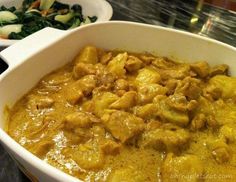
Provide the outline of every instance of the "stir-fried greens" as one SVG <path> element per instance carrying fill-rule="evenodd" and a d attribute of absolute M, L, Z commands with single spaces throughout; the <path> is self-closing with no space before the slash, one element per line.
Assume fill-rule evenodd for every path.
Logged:
<path fill-rule="evenodd" d="M 20 9 L 16 9 L 16 7 L 7 8 L 4 6 L 0 6 L 0 38 L 9 39 L 21 39 L 37 31 L 46 27 L 52 27 L 64 30 L 72 29 L 81 25 L 94 22 L 97 20 L 97 16 L 89 17 L 85 17 L 82 13 L 82 9 L 79 4 L 75 4 L 71 6 L 54 0 L 24 0 Z"/>

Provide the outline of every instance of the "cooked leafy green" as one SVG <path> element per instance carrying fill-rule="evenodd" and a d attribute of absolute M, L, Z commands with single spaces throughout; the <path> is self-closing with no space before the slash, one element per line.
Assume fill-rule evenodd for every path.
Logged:
<path fill-rule="evenodd" d="M 6 8 L 5 6 L 0 6 L 0 15 L 2 15 L 0 18 L 0 28 L 6 34 L 2 35 L 0 31 L 0 37 L 4 38 L 13 39 L 21 39 L 33 33 L 46 27 L 52 27 L 64 30 L 75 28 L 83 24 L 91 23 L 97 20 L 97 16 L 89 17 L 84 17 L 82 13 L 82 8 L 79 4 L 75 4 L 72 6 L 53 0 L 24 0 L 20 9 L 16 9 L 15 7 Z M 14 27 L 18 27 L 17 31 L 8 32 Z M 5 27 L 8 25 L 12 25 L 13 26 Z"/>

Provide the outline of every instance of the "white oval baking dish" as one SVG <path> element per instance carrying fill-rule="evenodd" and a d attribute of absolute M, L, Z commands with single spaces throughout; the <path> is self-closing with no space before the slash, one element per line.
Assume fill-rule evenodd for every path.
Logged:
<path fill-rule="evenodd" d="M 97 16 L 97 18 L 96 22 L 101 22 L 110 20 L 112 16 L 113 12 L 112 6 L 105 0 L 58 0 L 56 1 L 72 5 L 75 4 L 80 4 L 82 7 L 83 15 L 88 16 Z M 24 0 L 1 0 L 0 2 L 0 6 L 5 5 L 3 6 L 9 7 L 14 6 L 18 9 L 21 5 L 23 1 Z M 14 40 L 0 39 L 0 48 L 1 46 L 4 47 L 9 46 L 17 42 L 19 40 Z"/>
<path fill-rule="evenodd" d="M 88 44 L 107 49 L 121 49 L 130 51 L 141 52 L 145 51 L 157 53 L 162 56 L 173 56 L 182 60 L 191 61 L 203 60 L 207 61 L 212 65 L 224 63 L 230 65 L 231 75 L 236 76 L 236 48 L 230 46 L 219 42 L 192 34 L 176 30 L 154 26 L 128 22 L 108 22 L 104 23 L 92 24 L 69 32 L 62 31 L 50 28 L 44 29 L 18 42 L 0 53 L 1 58 L 9 64 L 9 68 L 0 76 L 0 141 L 11 155 L 20 165 L 29 174 L 39 181 L 80 181 L 50 166 L 33 155 L 13 140 L 4 130 L 4 106 L 13 104 L 36 84 L 41 77 L 70 61 L 75 57 L 80 49 Z"/>

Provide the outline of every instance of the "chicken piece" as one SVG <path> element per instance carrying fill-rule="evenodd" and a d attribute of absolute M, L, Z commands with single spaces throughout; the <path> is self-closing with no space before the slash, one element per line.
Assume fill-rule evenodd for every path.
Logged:
<path fill-rule="evenodd" d="M 231 156 L 230 155 L 230 151 L 229 146 L 224 142 L 225 141 L 221 139 L 217 139 L 212 141 L 211 140 L 207 142 L 207 146 L 209 150 L 210 150 L 212 155 L 216 161 L 217 163 L 221 164 L 226 162 L 229 161 Z"/>
<path fill-rule="evenodd" d="M 227 75 L 227 74 L 229 67 L 229 66 L 225 64 L 220 64 L 222 65 L 217 65 L 211 68 L 210 72 L 210 76 L 212 77 L 218 75 Z"/>
<path fill-rule="evenodd" d="M 220 90 L 222 94 L 222 98 L 224 99 L 228 99 L 236 96 L 236 89 L 235 91 L 236 83 L 236 78 L 232 77 L 230 77 L 223 75 L 217 75 L 213 77 L 209 80 L 209 84 L 212 85 Z"/>
<path fill-rule="evenodd" d="M 205 125 L 207 121 L 207 119 L 205 115 L 201 113 L 198 114 L 192 119 L 190 129 L 193 131 L 199 130 L 203 128 Z"/>
<path fill-rule="evenodd" d="M 28 96 L 28 100 L 27 107 L 32 110 L 38 110 L 42 109 L 51 108 L 54 104 L 54 100 L 51 98 L 47 96 L 29 95 L 31 96 Z"/>
<path fill-rule="evenodd" d="M 134 115 L 127 112 L 121 111 L 114 111 L 109 117 L 104 120 L 104 124 L 107 129 L 113 136 L 115 138 L 119 140 L 123 143 L 124 143 L 128 140 L 140 134 L 144 129 L 144 122 L 141 118 L 137 117 Z"/>
<path fill-rule="evenodd" d="M 180 82 L 175 91 L 176 94 L 181 94 L 185 96 L 190 100 L 193 100 L 191 99 L 197 100 L 201 94 L 202 93 L 202 89 L 199 86 L 201 81 L 197 79 L 189 77 L 184 78 L 181 82 Z"/>
<path fill-rule="evenodd" d="M 112 52 L 107 52 L 109 53 L 105 53 L 104 56 L 103 54 L 100 60 L 101 63 L 106 65 L 112 58 Z"/>
<path fill-rule="evenodd" d="M 166 104 L 167 102 L 168 106 L 178 111 L 184 111 L 182 112 L 189 111 L 190 111 L 196 108 L 197 108 L 198 104 L 199 103 L 195 100 L 190 100 L 192 101 L 188 102 L 185 96 L 178 94 L 173 94 L 175 95 L 170 95 L 166 100 Z"/>
<path fill-rule="evenodd" d="M 88 170 L 93 170 L 102 168 L 102 167 L 104 164 L 104 155 L 98 144 L 94 141 L 92 141 L 90 140 L 84 144 L 80 144 L 77 148 L 70 149 L 69 151 L 64 151 L 64 153 L 69 153 L 65 155 L 67 156 L 71 156 L 72 159 L 82 168 Z"/>
<path fill-rule="evenodd" d="M 143 182 L 148 181 L 148 179 L 143 172 L 138 170 L 131 166 L 127 166 L 129 167 L 120 168 L 122 169 L 117 169 L 111 172 L 111 173 L 108 177 L 107 182 Z"/>
<path fill-rule="evenodd" d="M 143 62 L 138 58 L 134 56 L 129 56 L 127 61 L 126 62 L 125 66 L 126 70 L 130 72 L 134 72 L 138 70 L 143 66 Z"/>
<path fill-rule="evenodd" d="M 189 142 L 190 138 L 190 136 L 189 132 L 177 126 L 169 124 L 164 124 L 158 128 L 144 133 L 142 136 L 142 140 L 140 144 L 141 146 L 149 148 L 153 148 L 160 151 L 167 151 L 178 152 L 186 147 Z"/>
<path fill-rule="evenodd" d="M 95 47 L 91 46 L 87 46 L 81 51 L 80 51 L 79 55 L 76 56 L 75 61 L 76 64 L 80 62 L 80 63 L 84 63 L 95 64 L 98 62 L 98 56 L 97 49 Z"/>
<path fill-rule="evenodd" d="M 93 64 L 88 64 L 81 62 L 80 62 L 76 64 L 73 69 L 73 76 L 75 79 L 79 79 L 84 76 L 87 75 L 92 75 L 96 73 L 96 72 L 95 68 Z"/>
<path fill-rule="evenodd" d="M 222 94 L 222 90 L 214 85 L 212 84 L 208 85 L 207 86 L 207 87 L 203 89 L 203 96 L 212 101 L 217 100 L 220 98 L 221 98 Z"/>
<path fill-rule="evenodd" d="M 97 83 L 97 79 L 95 75 L 86 75 L 76 82 L 75 83 L 83 93 L 86 96 L 92 93 L 93 89 L 96 87 Z"/>
<path fill-rule="evenodd" d="M 187 111 L 183 111 L 177 110 L 174 108 L 170 107 L 168 103 L 167 104 L 168 97 L 164 96 L 156 96 L 153 101 L 158 107 L 158 114 L 161 119 L 166 122 L 168 122 L 181 126 L 186 126 L 189 122 L 188 112 Z"/>
<path fill-rule="evenodd" d="M 119 99 L 120 98 L 116 95 L 110 92 L 103 92 L 105 93 L 101 93 L 101 95 L 98 95 L 94 97 L 93 96 L 94 110 L 95 115 L 100 117 L 104 114 L 104 110 L 108 109 L 110 105 Z"/>
<path fill-rule="evenodd" d="M 93 115 L 89 113 L 83 112 L 75 112 L 73 113 L 72 113 L 66 116 L 64 122 L 64 127 L 69 129 L 80 128 L 86 128 L 90 127 L 93 123 L 98 123 L 101 121 Z"/>
<path fill-rule="evenodd" d="M 112 140 L 108 139 L 104 140 L 103 140 L 100 145 L 101 149 L 104 153 L 104 154 L 109 155 L 116 155 L 120 153 L 121 146 L 122 145 Z"/>
<path fill-rule="evenodd" d="M 165 95 L 167 91 L 168 90 L 164 87 L 158 84 L 145 84 L 147 85 L 142 85 L 138 86 L 138 102 L 143 104 L 144 103 L 152 102 L 153 98 L 158 95 Z"/>
<path fill-rule="evenodd" d="M 157 57 L 159 58 L 155 58 L 152 62 L 152 66 L 153 64 L 156 68 L 164 70 L 173 69 L 173 68 L 178 66 L 178 63 L 171 60 L 167 58 L 161 57 Z"/>
<path fill-rule="evenodd" d="M 187 64 L 183 64 L 175 62 L 167 58 L 157 58 L 159 59 L 155 59 L 152 63 L 156 68 L 158 72 L 161 76 L 162 81 L 165 81 L 171 79 L 183 79 L 188 76 L 190 75 L 190 66 Z"/>
<path fill-rule="evenodd" d="M 135 106 L 135 105 L 137 101 L 137 93 L 134 91 L 128 91 L 130 92 L 126 92 L 123 96 L 113 103 L 111 104 L 109 108 L 114 109 L 122 109 L 126 110 L 131 108 L 131 107 Z"/>
<path fill-rule="evenodd" d="M 77 104 L 83 99 L 84 95 L 83 93 L 77 85 L 78 84 L 71 84 L 73 85 L 68 86 L 65 91 L 65 97 L 68 102 L 73 105 L 76 105 Z"/>
<path fill-rule="evenodd" d="M 135 107 L 134 112 L 136 116 L 137 114 L 137 116 L 142 118 L 146 120 L 147 119 L 156 118 L 154 117 L 158 116 L 158 108 L 156 104 L 145 104 L 147 105 L 139 106 Z"/>
<path fill-rule="evenodd" d="M 206 122 L 208 127 L 210 127 L 214 129 L 218 128 L 219 124 L 217 120 L 215 119 L 214 115 L 208 115 Z"/>
<path fill-rule="evenodd" d="M 81 101 L 84 96 L 88 96 L 93 90 L 96 86 L 97 80 L 95 76 L 93 75 L 87 75 L 83 77 L 65 88 L 65 97 L 69 103 L 73 105 L 77 104 Z"/>
<path fill-rule="evenodd" d="M 161 78 L 160 77 L 159 73 L 156 71 L 152 69 L 144 68 L 142 70 L 141 68 L 138 72 L 138 76 L 137 74 L 136 80 L 137 84 L 141 85 L 146 84 L 148 84 L 159 83 Z"/>
<path fill-rule="evenodd" d="M 197 157 L 198 156 L 188 154 L 181 156 L 175 156 L 171 153 L 169 153 L 166 158 L 161 168 L 161 178 L 163 182 L 198 182 L 202 181 L 202 177 L 204 173 L 204 169 L 202 161 Z"/>
<path fill-rule="evenodd" d="M 212 154 L 216 161 L 220 164 L 224 163 L 229 161 L 230 157 L 229 150 L 228 152 L 227 148 L 223 147 L 221 147 L 214 149 L 212 152 Z"/>
<path fill-rule="evenodd" d="M 207 62 L 203 61 L 199 62 L 197 62 L 190 65 L 191 70 L 193 70 L 196 74 L 197 72 L 197 75 L 201 78 L 205 78 L 209 75 L 210 69 L 209 64 Z"/>
<path fill-rule="evenodd" d="M 107 70 L 105 66 L 101 64 L 100 65 L 99 63 L 95 65 L 96 72 L 96 76 L 98 81 L 98 85 L 103 86 L 111 86 L 112 84 L 112 87 L 116 79 L 116 75 L 115 75 Z"/>
<path fill-rule="evenodd" d="M 231 143 L 235 143 L 236 141 L 236 128 L 235 124 L 227 124 L 229 125 L 224 125 L 220 128 L 219 135 L 223 140 L 224 138 L 227 142 Z"/>
<path fill-rule="evenodd" d="M 190 67 L 187 65 L 180 65 L 182 66 L 175 67 L 171 69 L 163 70 L 157 70 L 160 72 L 161 78 L 162 80 L 173 79 L 181 80 L 190 75 Z"/>
<path fill-rule="evenodd" d="M 124 67 L 125 67 L 125 64 L 128 57 L 128 54 L 126 53 L 121 53 L 123 54 L 119 54 L 110 61 L 107 66 L 108 70 L 112 73 L 118 78 L 123 78 L 125 75 L 126 71 Z"/>
<path fill-rule="evenodd" d="M 145 55 L 140 55 L 139 57 L 142 61 L 144 64 L 149 64 L 157 58 L 153 57 L 155 56 L 149 55 L 143 54 Z"/>
<path fill-rule="evenodd" d="M 68 102 L 74 105 L 81 101 L 84 96 L 88 96 L 93 90 L 96 86 L 97 82 L 95 75 L 87 75 L 83 77 L 65 88 L 65 95 Z"/>
<path fill-rule="evenodd" d="M 163 123 L 161 121 L 157 120 L 150 120 L 150 122 L 148 122 L 146 126 L 146 130 L 150 131 L 153 130 L 157 129 L 161 127 Z"/>
<path fill-rule="evenodd" d="M 126 92 L 129 88 L 129 82 L 124 79 L 119 79 L 117 80 L 116 80 L 114 88 L 117 90 L 126 90 Z"/>
<path fill-rule="evenodd" d="M 167 95 L 170 95 L 174 94 L 174 93 L 179 81 L 175 79 L 171 79 L 167 80 L 165 87 L 167 88 Z"/>

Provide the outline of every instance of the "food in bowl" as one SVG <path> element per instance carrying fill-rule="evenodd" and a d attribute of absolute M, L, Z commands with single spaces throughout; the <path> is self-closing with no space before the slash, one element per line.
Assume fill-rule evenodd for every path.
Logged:
<path fill-rule="evenodd" d="M 236 126 L 235 122 L 236 116 L 236 94 L 234 90 L 236 83 L 236 78 L 228 76 L 228 66 L 223 64 L 211 67 L 204 61 L 190 63 L 176 62 L 169 58 L 155 56 L 147 53 L 136 53 L 105 50 L 91 46 L 87 46 L 75 57 L 74 61 L 42 78 L 38 84 L 15 104 L 9 111 L 9 118 L 7 131 L 11 137 L 28 150 L 43 160 L 69 174 L 85 181 L 124 181 L 128 182 L 147 181 L 214 181 L 221 180 L 220 176 L 232 180 L 236 177 L 235 157 L 236 147 Z"/>
<path fill-rule="evenodd" d="M 69 4 L 63 3 L 53 0 L 23 0 L 21 8 L 11 7 L 7 8 L 4 6 L 0 6 L 0 38 L 5 39 L 21 39 L 33 33 L 46 27 L 52 27 L 64 30 L 72 29 L 82 25 L 95 22 L 97 20 L 97 16 L 84 16 L 82 12 L 82 8 L 79 4 L 75 4 L 71 6 Z"/>

